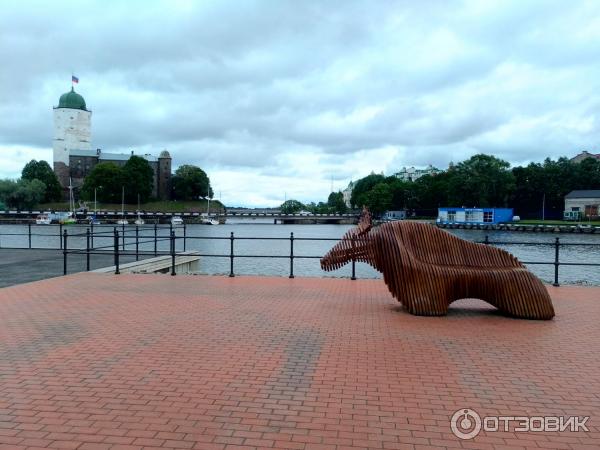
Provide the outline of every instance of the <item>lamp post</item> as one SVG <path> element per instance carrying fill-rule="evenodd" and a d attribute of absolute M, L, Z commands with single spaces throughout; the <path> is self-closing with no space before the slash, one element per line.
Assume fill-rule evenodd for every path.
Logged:
<path fill-rule="evenodd" d="M 542 220 L 544 223 L 545 219 L 545 193 L 543 194 L 542 207 Z"/>

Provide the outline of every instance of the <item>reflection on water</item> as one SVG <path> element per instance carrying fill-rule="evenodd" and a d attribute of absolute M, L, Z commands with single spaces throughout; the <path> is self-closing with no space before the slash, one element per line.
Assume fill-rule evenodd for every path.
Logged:
<path fill-rule="evenodd" d="M 299 276 L 318 276 L 350 277 L 351 273 L 350 264 L 335 272 L 325 272 L 320 269 L 318 258 L 302 258 L 308 256 L 322 257 L 351 226 L 347 225 L 275 225 L 268 219 L 263 223 L 232 223 L 216 226 L 188 225 L 186 229 L 186 250 L 225 257 L 202 257 L 199 272 L 209 274 L 229 274 L 230 232 L 235 233 L 234 249 L 235 253 L 234 270 L 236 274 L 289 276 L 290 233 L 294 232 L 294 275 Z M 472 230 L 449 230 L 455 234 L 467 240 L 483 241 L 487 233 L 491 242 L 534 242 L 539 245 L 527 245 L 517 244 L 500 246 L 525 262 L 554 262 L 554 250 L 552 244 L 557 236 L 562 243 L 584 243 L 589 245 L 560 247 L 560 262 L 600 263 L 600 235 L 584 234 L 565 234 Z M 600 285 L 600 266 L 560 266 L 559 281 L 565 284 L 589 284 Z M 1 225 L 0 230 L 0 247 L 28 247 L 27 225 Z M 32 247 L 57 248 L 59 244 L 59 228 L 54 226 L 32 226 Z M 85 248 L 85 226 L 69 226 L 68 248 Z M 113 247 L 112 227 L 95 227 L 94 247 Z M 154 225 L 147 225 L 139 228 L 140 250 L 152 251 L 154 247 Z M 545 282 L 552 282 L 554 277 L 554 265 L 532 265 L 527 266 Z M 371 278 L 380 277 L 379 273 L 366 264 L 357 263 L 356 272 L 358 278 Z M 168 228 L 159 228 L 158 250 L 169 251 Z M 126 250 L 135 250 L 135 226 L 126 226 Z M 183 250 L 183 240 L 177 240 L 177 251 Z M 176 228 L 176 236 L 183 237 L 183 228 Z M 281 258 L 257 258 L 266 255 L 275 255 Z M 332 239 L 315 241 L 303 240 L 305 238 Z M 223 239 L 202 239 L 208 237 L 218 237 Z M 265 239 L 246 239 L 242 238 L 269 238 Z M 99 231 L 104 232 L 103 236 L 98 235 Z M 11 232 L 20 236 L 10 236 Z"/>

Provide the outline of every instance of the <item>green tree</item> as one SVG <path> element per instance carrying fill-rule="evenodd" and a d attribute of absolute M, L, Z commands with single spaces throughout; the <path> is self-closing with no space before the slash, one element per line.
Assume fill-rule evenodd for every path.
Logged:
<path fill-rule="evenodd" d="M 575 166 L 576 182 L 577 189 L 600 189 L 600 160 L 592 158 L 587 158 L 577 164 L 570 163 Z"/>
<path fill-rule="evenodd" d="M 392 204 L 393 195 L 390 187 L 386 182 L 382 182 L 375 185 L 371 190 L 367 192 L 365 204 L 374 215 L 380 215 L 389 209 Z"/>
<path fill-rule="evenodd" d="M 207 197 L 212 198 L 214 194 L 210 185 L 210 181 L 205 171 L 198 167 L 193 165 L 181 165 L 176 171 L 173 177 L 173 193 L 175 198 L 179 200 L 190 200 Z"/>
<path fill-rule="evenodd" d="M 23 180 L 30 180 L 37 179 L 44 183 L 46 187 L 45 195 L 42 201 L 45 202 L 49 202 L 60 201 L 62 196 L 62 189 L 56 175 L 48 163 L 43 160 L 38 161 L 32 160 L 24 166 L 21 176 Z"/>
<path fill-rule="evenodd" d="M 385 177 L 382 175 L 373 174 L 373 173 L 357 181 L 352 191 L 350 202 L 352 207 L 359 208 L 367 204 L 367 195 L 370 190 L 376 185 L 385 181 Z"/>
<path fill-rule="evenodd" d="M 510 164 L 493 156 L 482 154 L 478 154 L 456 165 L 450 174 L 448 182 L 448 201 L 455 206 L 480 207 L 497 207 L 508 206 L 509 200 L 515 187 L 515 179 L 513 173 L 509 170 Z"/>
<path fill-rule="evenodd" d="M 124 186 L 125 190 L 125 201 L 132 204 L 137 203 L 138 195 L 142 203 L 146 202 L 150 197 L 152 193 L 154 172 L 146 159 L 139 156 L 131 156 L 122 169 L 122 175 L 125 182 Z"/>
<path fill-rule="evenodd" d="M 538 163 L 531 163 L 527 166 L 523 167 L 516 167 L 512 169 L 515 180 L 515 187 L 510 204 L 514 208 L 515 214 L 523 218 L 542 218 L 541 208 L 545 199 L 547 185 L 544 172 L 544 167 Z"/>
<path fill-rule="evenodd" d="M 290 199 L 281 204 L 280 207 L 281 213 L 286 214 L 291 214 L 296 213 L 304 209 L 305 209 L 305 205 L 298 201 L 293 199 Z"/>
<path fill-rule="evenodd" d="M 97 189 L 97 200 L 106 203 L 121 203 L 122 189 L 126 181 L 123 175 L 123 170 L 118 166 L 111 162 L 103 162 L 96 165 L 91 172 L 85 179 L 81 192 L 82 198 L 90 201 L 94 199 L 94 190 Z"/>
<path fill-rule="evenodd" d="M 344 201 L 343 194 L 342 192 L 331 192 L 328 197 L 327 206 L 330 210 L 325 212 L 331 212 L 338 213 L 342 214 L 347 212 L 347 207 Z"/>
<path fill-rule="evenodd" d="M 331 208 L 329 207 L 327 203 L 321 202 L 318 203 L 312 202 L 304 205 L 304 209 L 315 214 L 327 214 L 331 212 Z"/>
<path fill-rule="evenodd" d="M 411 184 L 413 188 L 411 209 L 419 209 L 423 215 L 437 216 L 437 208 L 448 205 L 449 180 L 453 177 L 452 171 L 432 175 L 424 175 Z"/>
<path fill-rule="evenodd" d="M 9 208 L 13 208 L 22 210 L 31 209 L 40 203 L 44 198 L 46 187 L 44 183 L 37 179 L 28 180 L 24 179 L 16 180 L 0 180 L 0 201 L 6 204 Z"/>

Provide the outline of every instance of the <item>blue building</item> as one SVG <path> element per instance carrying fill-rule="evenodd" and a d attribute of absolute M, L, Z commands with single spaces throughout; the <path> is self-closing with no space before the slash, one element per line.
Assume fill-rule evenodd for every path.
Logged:
<path fill-rule="evenodd" d="M 445 224 L 495 224 L 512 221 L 513 215 L 513 208 L 460 208 L 444 207 L 438 209 L 438 215 L 437 222 Z"/>

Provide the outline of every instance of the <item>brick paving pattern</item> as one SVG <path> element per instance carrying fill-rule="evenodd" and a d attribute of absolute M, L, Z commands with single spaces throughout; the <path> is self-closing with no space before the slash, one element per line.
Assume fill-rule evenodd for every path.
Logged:
<path fill-rule="evenodd" d="M 0 289 L 0 448 L 125 449 L 374 449 L 441 449 L 448 448 L 499 449 L 547 448 L 600 449 L 600 288 L 576 287 L 549 288 L 557 314 L 553 322 L 508 319 L 483 302 L 463 299 L 452 306 L 448 317 L 417 317 L 408 314 L 393 300 L 382 280 L 237 277 L 80 274 Z M 450 431 L 450 417 L 459 408 L 472 408 L 482 415 L 589 416 L 588 432 L 481 432 L 474 440 L 459 440 Z"/>

